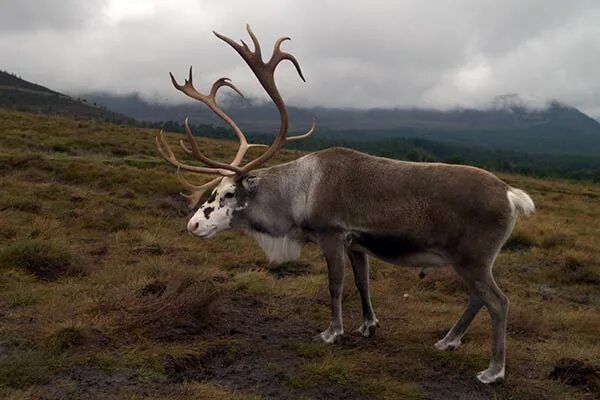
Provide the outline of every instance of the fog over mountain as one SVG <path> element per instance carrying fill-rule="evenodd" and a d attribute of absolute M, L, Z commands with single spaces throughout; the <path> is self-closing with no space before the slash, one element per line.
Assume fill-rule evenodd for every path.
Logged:
<path fill-rule="evenodd" d="M 438 141 L 456 145 L 520 151 L 544 154 L 564 154 L 597 156 L 600 152 L 600 123 L 572 106 L 553 101 L 538 107 L 531 107 L 517 95 L 506 95 L 497 97 L 483 109 L 461 108 L 442 110 L 415 108 L 374 108 L 368 109 L 289 106 L 291 131 L 300 132 L 308 129 L 313 119 L 317 120 L 318 139 L 328 139 L 340 143 L 347 141 L 378 141 L 399 138 L 417 138 Z M 122 96 L 91 93 L 83 96 L 89 101 L 142 121 L 152 122 L 171 121 L 176 125 L 169 125 L 169 129 L 183 130 L 175 126 L 189 117 L 192 124 L 220 126 L 227 126 L 205 106 L 197 101 L 170 105 L 148 102 L 138 95 Z M 277 131 L 279 122 L 277 111 L 272 104 L 258 100 L 245 100 L 235 97 L 225 97 L 224 108 L 247 133 L 270 135 Z M 196 134 L 208 134 L 200 130 Z"/>
<path fill-rule="evenodd" d="M 50 2 L 0 0 L 0 68 L 72 95 L 93 92 L 127 95 L 138 92 L 143 99 L 166 104 L 179 104 L 186 101 L 170 84 L 167 72 L 172 71 L 180 80 L 186 75 L 188 66 L 193 64 L 197 89 L 204 90 L 218 77 L 229 76 L 248 97 L 266 98 L 254 77 L 235 52 L 211 34 L 213 29 L 237 39 L 246 37 L 245 24 L 250 23 L 262 42 L 266 54 L 276 38 L 283 35 L 293 37 L 283 46 L 298 58 L 308 82 L 302 83 L 289 63 L 278 70 L 278 81 L 289 104 L 300 107 L 408 108 L 412 107 L 445 109 L 486 107 L 497 95 L 516 92 L 530 104 L 540 106 L 553 99 L 569 104 L 592 116 L 600 117 L 600 82 L 597 78 L 597 67 L 600 63 L 600 2 L 593 0 L 542 0 L 518 1 L 467 0 L 426 2 L 414 0 L 369 2 L 369 7 L 358 7 L 358 0 L 338 1 L 299 1 L 235 0 L 223 2 L 191 0 L 162 1 L 156 0 L 100 0 L 90 1 L 58 0 Z"/>

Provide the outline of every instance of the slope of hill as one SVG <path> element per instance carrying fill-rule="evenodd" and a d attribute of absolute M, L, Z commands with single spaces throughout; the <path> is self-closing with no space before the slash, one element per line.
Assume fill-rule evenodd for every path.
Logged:
<path fill-rule="evenodd" d="M 193 400 L 322 399 L 457 399 L 582 400 L 598 398 L 600 349 L 598 345 L 600 264 L 600 225 L 591 223 L 600 219 L 600 187 L 504 175 L 505 181 L 532 194 L 539 212 L 531 219 L 519 221 L 514 235 L 496 262 L 497 281 L 509 296 L 507 380 L 502 385 L 481 386 L 473 376 L 489 361 L 490 328 L 487 312 L 477 316 L 458 351 L 441 353 L 433 346 L 464 309 L 466 293 L 457 277 L 445 267 L 420 279 L 415 271 L 373 260 L 371 269 L 373 300 L 382 327 L 369 340 L 352 331 L 360 324 L 360 302 L 348 271 L 344 292 L 346 334 L 340 343 L 328 346 L 311 339 L 328 324 L 329 307 L 326 265 L 316 247 L 308 245 L 300 262 L 269 265 L 254 241 L 238 233 L 225 233 L 204 242 L 185 233 L 188 211 L 176 193 L 182 189 L 173 170 L 157 156 L 154 140 L 157 131 L 53 116 L 49 117 L 0 110 L 0 365 L 0 399 L 130 399 Z M 235 153 L 235 142 L 201 138 L 199 142 L 208 154 L 224 160 Z M 301 157 L 301 152 L 283 151 L 274 163 Z M 174 147 L 181 135 L 167 135 Z"/>
<path fill-rule="evenodd" d="M 313 108 L 309 109 L 290 107 L 292 129 L 301 130 L 309 126 L 314 116 L 317 120 L 320 137 L 336 140 L 375 141 L 397 138 L 416 138 L 433 140 L 460 146 L 507 150 L 539 154 L 600 156 L 600 123 L 574 108 L 557 102 L 548 103 L 547 107 L 538 109 L 525 107 L 516 97 L 505 96 L 498 99 L 493 106 L 486 110 L 460 109 L 446 111 L 419 109 L 374 109 L 368 110 Z M 187 103 L 180 105 L 169 105 L 149 103 L 137 96 L 117 97 L 106 94 L 86 94 L 87 98 L 142 121 L 182 121 L 188 115 L 192 121 L 219 125 L 223 123 L 199 103 Z M 271 104 L 245 103 L 235 98 L 226 98 L 224 102 L 232 116 L 249 132 L 260 133 L 276 131 L 278 117 Z"/>
<path fill-rule="evenodd" d="M 39 85 L 27 81 L 7 72 L 0 71 L 0 107 L 5 109 L 46 114 L 62 115 L 88 119 L 96 119 L 118 123 L 132 124 L 136 122 L 133 118 L 110 111 L 103 107 L 98 106 L 94 104 L 87 104 L 86 100 L 76 100 L 68 96 Z"/>

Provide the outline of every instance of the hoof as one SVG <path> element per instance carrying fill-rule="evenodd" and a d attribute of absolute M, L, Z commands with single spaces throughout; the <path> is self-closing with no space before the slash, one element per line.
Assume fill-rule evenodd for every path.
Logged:
<path fill-rule="evenodd" d="M 343 334 L 343 330 L 336 330 L 329 328 L 316 336 L 312 339 L 322 341 L 328 344 L 332 344 L 339 340 Z"/>
<path fill-rule="evenodd" d="M 477 378 L 481 383 L 486 384 L 490 384 L 502 382 L 504 379 L 504 369 L 503 369 L 499 371 L 491 371 L 489 368 L 483 371 L 482 371 L 477 374 Z"/>
<path fill-rule="evenodd" d="M 461 344 L 461 340 L 460 339 L 448 340 L 444 338 L 436 343 L 435 346 L 438 350 L 445 351 L 450 351 L 455 350 L 459 348 Z"/>
<path fill-rule="evenodd" d="M 363 337 L 368 338 L 374 336 L 377 327 L 379 327 L 379 323 L 377 319 L 373 321 L 365 321 L 357 330 Z"/>

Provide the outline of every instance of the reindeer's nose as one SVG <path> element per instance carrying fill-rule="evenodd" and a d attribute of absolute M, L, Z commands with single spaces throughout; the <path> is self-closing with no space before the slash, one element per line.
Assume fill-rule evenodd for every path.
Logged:
<path fill-rule="evenodd" d="M 198 229 L 199 227 L 199 222 L 196 222 L 192 220 L 190 220 L 187 226 L 188 231 L 191 233 L 192 233 Z"/>

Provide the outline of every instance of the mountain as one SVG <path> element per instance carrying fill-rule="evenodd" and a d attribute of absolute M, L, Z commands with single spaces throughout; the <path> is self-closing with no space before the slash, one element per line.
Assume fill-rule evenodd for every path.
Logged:
<path fill-rule="evenodd" d="M 529 107 L 515 95 L 500 96 L 486 109 L 457 109 L 445 111 L 413 108 L 409 109 L 371 109 L 367 110 L 324 108 L 306 108 L 290 107 L 291 133 L 300 133 L 309 127 L 314 116 L 317 120 L 317 133 L 310 140 L 290 144 L 289 147 L 306 150 L 313 150 L 342 145 L 377 155 L 415 161 L 436 161 L 471 164 L 494 170 L 549 177 L 559 177 L 600 181 L 600 123 L 573 107 L 555 101 L 538 108 Z M 108 94 L 91 93 L 74 98 L 37 84 L 26 81 L 12 74 L 0 71 L 0 108 L 44 114 L 58 114 L 74 117 L 161 128 L 167 131 L 182 132 L 184 117 L 189 116 L 197 135 L 234 139 L 226 126 L 203 105 L 193 102 L 176 105 L 151 103 L 135 95 L 121 97 Z M 225 97 L 222 101 L 226 110 L 243 128 L 252 142 L 269 143 L 278 128 L 279 116 L 272 105 L 253 100 Z"/>
<path fill-rule="evenodd" d="M 317 120 L 319 137 L 343 141 L 378 141 L 399 138 L 425 139 L 453 145 L 541 154 L 598 156 L 600 152 L 600 123 L 573 107 L 554 101 L 541 108 L 528 107 L 515 95 L 499 96 L 488 109 L 469 109 L 459 108 L 446 111 L 413 108 L 373 109 L 300 108 L 290 107 L 291 130 L 301 132 L 309 127 L 313 117 Z M 208 123 L 219 126 L 223 123 L 203 105 L 197 102 L 172 105 L 147 102 L 137 95 L 119 97 L 108 94 L 90 93 L 84 97 L 139 120 L 151 122 L 168 121 L 183 121 L 187 116 L 194 123 Z M 225 98 L 223 102 L 227 111 L 247 132 L 256 133 L 274 132 L 277 128 L 278 118 L 276 111 L 271 104 L 254 101 L 245 102 L 236 98 Z"/>
<path fill-rule="evenodd" d="M 97 119 L 122 124 L 132 124 L 136 123 L 135 119 L 127 116 L 110 111 L 106 108 L 95 104 L 89 104 L 86 100 L 74 99 L 66 95 L 37 84 L 29 82 L 13 74 L 0 70 L 0 107 L 12 110 L 42 114 L 52 114 L 76 117 L 76 118 Z"/>

